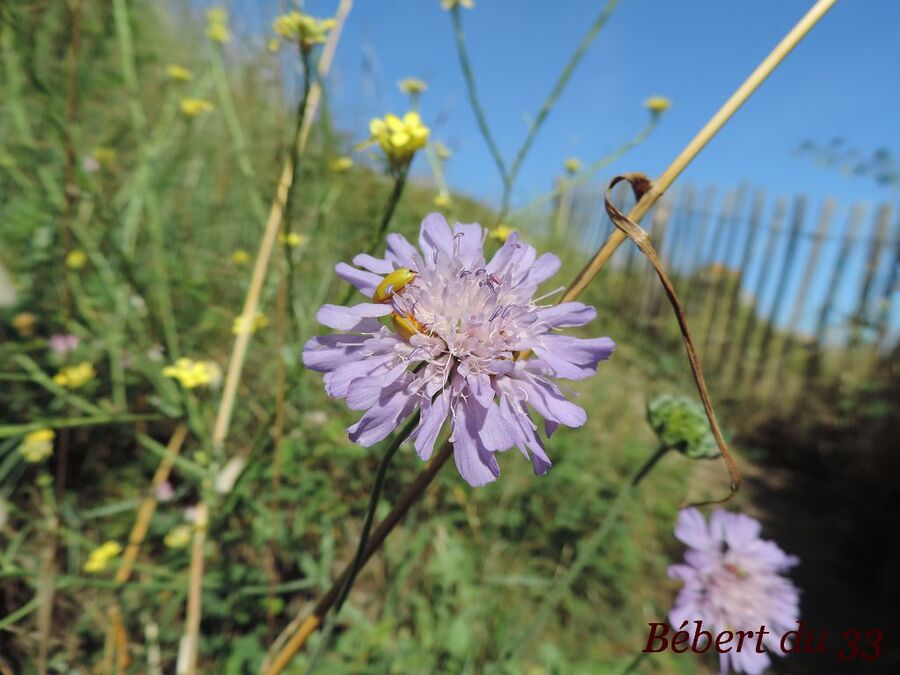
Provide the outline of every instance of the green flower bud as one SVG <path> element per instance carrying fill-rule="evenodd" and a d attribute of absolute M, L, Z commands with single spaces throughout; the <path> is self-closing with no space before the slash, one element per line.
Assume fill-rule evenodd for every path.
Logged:
<path fill-rule="evenodd" d="M 651 399 L 647 405 L 647 419 L 663 446 L 675 449 L 693 459 L 713 458 L 719 456 L 719 450 L 710 429 L 704 409 L 701 405 L 685 397 L 666 394 L 660 394 Z"/>

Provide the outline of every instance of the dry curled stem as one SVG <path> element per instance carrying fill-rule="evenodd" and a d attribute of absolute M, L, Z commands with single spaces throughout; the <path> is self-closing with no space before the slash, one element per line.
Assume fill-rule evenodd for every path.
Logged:
<path fill-rule="evenodd" d="M 727 466 L 730 478 L 730 493 L 722 499 L 693 504 L 693 506 L 725 502 L 738 491 L 741 481 L 740 472 L 729 450 L 718 423 L 710 397 L 699 358 L 689 329 L 685 312 L 669 276 L 653 245 L 649 234 L 641 227 L 619 211 L 610 199 L 612 189 L 620 182 L 628 181 L 638 202 L 653 187 L 650 179 L 642 173 L 630 173 L 615 177 L 609 185 L 604 197 L 606 211 L 615 226 L 635 243 L 653 267 L 663 286 L 679 325 L 693 377 L 715 440 L 721 454 Z"/>

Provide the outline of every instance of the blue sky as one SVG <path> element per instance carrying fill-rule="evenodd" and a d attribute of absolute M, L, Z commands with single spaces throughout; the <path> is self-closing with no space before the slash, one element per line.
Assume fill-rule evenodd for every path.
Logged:
<path fill-rule="evenodd" d="M 543 128 L 520 175 L 513 202 L 520 205 L 550 189 L 565 157 L 577 156 L 588 164 L 636 133 L 647 121 L 641 102 L 650 94 L 668 95 L 674 104 L 651 139 L 609 168 L 611 172 L 639 170 L 654 176 L 662 171 L 703 124 L 812 4 L 812 0 L 690 0 L 622 0 L 581 64 Z M 814 215 L 824 197 L 835 197 L 840 204 L 833 230 L 841 232 L 850 203 L 900 202 L 898 193 L 865 178 L 848 177 L 792 153 L 804 138 L 824 143 L 839 135 L 868 154 L 882 145 L 899 152 L 900 89 L 895 69 L 900 60 L 900 1 L 841 0 L 685 172 L 682 180 L 698 186 L 715 185 L 723 191 L 745 181 L 773 196 L 807 194 Z M 408 102 L 395 83 L 408 75 L 425 79 L 430 85 L 421 103 L 424 120 L 455 153 L 446 170 L 450 187 L 496 204 L 502 187 L 468 104 L 454 44 L 450 19 L 437 0 L 357 0 L 343 35 L 328 89 L 339 126 L 362 140 L 371 116 L 404 111 Z M 477 0 L 475 9 L 463 12 L 467 41 L 484 108 L 502 153 L 509 162 L 525 135 L 529 118 L 537 111 L 579 39 L 605 3 L 594 0 Z M 280 5 L 279 0 L 233 0 L 235 28 L 249 35 L 264 35 Z M 337 0 L 308 0 L 305 11 L 318 16 L 332 15 Z M 822 270 L 829 270 L 838 246 L 829 244 L 823 252 Z M 860 275 L 862 251 L 851 260 L 851 278 Z M 851 302 L 855 291 L 845 290 L 842 304 Z M 871 234 L 870 218 L 863 230 Z"/>

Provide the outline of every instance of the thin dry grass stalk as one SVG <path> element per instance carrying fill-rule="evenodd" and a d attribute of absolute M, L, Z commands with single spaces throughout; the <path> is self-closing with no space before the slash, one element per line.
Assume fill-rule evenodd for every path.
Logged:
<path fill-rule="evenodd" d="M 250 283 L 241 316 L 254 317 L 258 308 L 261 291 L 270 262 L 275 242 L 283 220 L 284 210 L 296 168 L 289 152 L 282 170 L 254 266 Z M 227 436 L 238 387 L 249 344 L 250 331 L 241 331 L 236 339 L 227 370 L 222 398 L 213 429 L 212 440 L 214 448 L 221 449 Z M 330 33 L 319 60 L 318 67 L 320 79 L 325 77 L 329 71 L 342 29 L 352 5 L 352 0 L 341 0 L 335 15 L 336 24 Z M 311 88 L 302 125 L 295 141 L 298 158 L 303 153 L 315 114 L 321 100 L 322 92 L 318 82 L 314 82 Z"/>
<path fill-rule="evenodd" d="M 256 315 L 264 282 L 272 256 L 274 246 L 283 222 L 284 213 L 294 181 L 297 162 L 304 152 L 311 125 L 322 96 L 321 86 L 317 80 L 311 87 L 303 113 L 303 121 L 294 142 L 296 151 L 288 154 L 283 167 L 255 262 L 241 317 L 251 317 Z M 191 554 L 191 568 L 185 634 L 182 638 L 177 668 L 178 675 L 195 675 L 198 657 L 199 631 L 202 608 L 203 548 L 208 520 L 208 504 L 202 500 L 198 505 L 198 514 Z M 227 437 L 241 375 L 246 358 L 251 331 L 245 330 L 238 333 L 229 361 L 222 397 L 212 432 L 213 451 L 221 455 Z M 335 15 L 335 25 L 329 34 L 318 63 L 319 79 L 323 79 L 329 72 L 343 26 L 352 6 L 352 0 L 341 0 Z"/>
<path fill-rule="evenodd" d="M 176 675 L 195 675 L 197 671 L 198 650 L 200 622 L 202 611 L 202 583 L 204 571 L 204 563 L 203 548 L 205 544 L 208 525 L 208 506 L 204 501 L 198 504 L 193 534 L 187 606 L 186 631 L 180 646 L 178 662 L 176 666 Z"/>
<path fill-rule="evenodd" d="M 129 537 L 129 541 L 114 579 L 117 584 L 124 584 L 129 578 L 134 567 L 140 547 L 144 540 L 149 529 L 149 525 L 158 503 L 157 493 L 158 489 L 168 478 L 174 464 L 175 457 L 179 454 L 188 430 L 186 425 L 180 424 L 175 430 L 167 446 L 167 453 L 161 461 L 154 475 L 147 495 L 140 505 L 137 516 Z"/>
<path fill-rule="evenodd" d="M 625 218 L 634 223 L 638 223 L 688 165 L 751 95 L 838 0 L 819 0 L 779 43 L 691 141 L 666 170 L 649 188 Z M 279 675 L 308 638 L 322 623 L 323 617 L 335 602 L 344 579 L 350 570 L 348 566 L 325 595 L 320 598 L 310 615 L 301 621 L 298 616 L 282 633 L 267 656 L 268 667 L 263 669 L 264 675 Z M 452 454 L 452 447 L 449 442 L 445 442 L 426 468 L 404 493 L 390 513 L 374 530 L 363 558 L 363 565 L 378 548 L 392 529 L 424 491 Z M 617 228 L 564 293 L 559 302 L 571 301 L 578 297 L 601 270 L 614 252 L 629 237 Z"/>

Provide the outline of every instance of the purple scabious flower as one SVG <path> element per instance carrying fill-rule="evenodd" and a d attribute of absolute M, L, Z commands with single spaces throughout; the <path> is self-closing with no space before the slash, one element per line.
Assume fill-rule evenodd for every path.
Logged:
<path fill-rule="evenodd" d="M 688 508 L 680 512 L 674 535 L 688 546 L 685 555 L 685 564 L 671 565 L 668 570 L 669 577 L 681 579 L 684 584 L 669 615 L 670 622 L 676 631 L 685 620 L 691 629 L 698 620 L 714 635 L 722 631 L 758 631 L 762 625 L 769 633 L 762 642 L 771 651 L 781 654 L 780 641 L 787 631 L 795 629 L 799 616 L 799 591 L 783 573 L 799 562 L 797 557 L 787 555 L 776 543 L 759 538 L 761 524 L 751 517 L 718 509 L 712 513 L 709 524 L 696 508 Z M 755 675 L 763 672 L 770 663 L 769 654 L 757 652 L 755 639 L 744 644 L 743 649 L 719 654 L 721 674 L 729 673 L 729 665 L 735 671 Z"/>
<path fill-rule="evenodd" d="M 551 464 L 526 403 L 544 418 L 548 438 L 559 425 L 578 427 L 586 422 L 586 411 L 568 400 L 550 378 L 583 379 L 595 373 L 598 363 L 611 355 L 615 344 L 608 338 L 582 339 L 560 334 L 557 329 L 585 325 L 597 316 L 593 307 L 577 302 L 540 306 L 533 297 L 539 285 L 557 272 L 561 261 L 553 254 L 540 255 L 513 233 L 488 263 L 482 249 L 487 232 L 478 224 L 455 224 L 452 231 L 441 214 L 430 214 L 421 224 L 418 250 L 400 234 L 389 234 L 385 259 L 362 254 L 353 258 L 354 267 L 340 262 L 335 272 L 371 300 L 351 307 L 325 304 L 318 312 L 317 321 L 342 333 L 312 338 L 304 346 L 303 361 L 308 368 L 326 373 L 324 380 L 328 395 L 345 399 L 351 409 L 365 411 L 359 421 L 348 429 L 351 440 L 367 448 L 385 438 L 408 416 L 419 408 L 422 417 L 410 437 L 419 456 L 428 461 L 445 420 L 451 419 L 455 462 L 461 475 L 470 485 L 479 486 L 495 480 L 500 470 L 495 454 L 517 446 L 532 463 L 536 474 L 546 473 Z M 535 358 L 516 359 L 522 350 L 533 350 Z M 390 316 L 393 330 L 381 322 Z"/>

